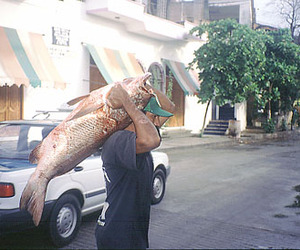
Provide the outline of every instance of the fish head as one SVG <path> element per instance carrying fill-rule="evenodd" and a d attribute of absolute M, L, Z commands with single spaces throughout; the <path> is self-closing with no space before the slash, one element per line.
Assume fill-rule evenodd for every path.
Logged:
<path fill-rule="evenodd" d="M 137 77 L 124 79 L 122 83 L 121 83 L 128 93 L 131 99 L 139 109 L 143 109 L 147 104 L 152 96 L 153 96 L 153 92 L 152 89 L 147 88 L 147 80 L 151 77 L 151 73 L 147 72 L 145 74 Z"/>

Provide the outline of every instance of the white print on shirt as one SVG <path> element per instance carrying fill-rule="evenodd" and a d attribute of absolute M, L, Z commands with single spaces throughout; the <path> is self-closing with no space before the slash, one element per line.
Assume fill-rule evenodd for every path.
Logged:
<path fill-rule="evenodd" d="M 111 183 L 111 180 L 110 180 L 108 175 L 106 171 L 105 172 L 105 168 L 101 168 L 103 169 L 104 176 L 107 182 Z"/>
<path fill-rule="evenodd" d="M 103 207 L 102 212 L 97 221 L 98 225 L 103 226 L 105 226 L 105 216 L 106 212 L 109 207 L 109 203 L 108 202 L 104 202 L 104 206 Z"/>

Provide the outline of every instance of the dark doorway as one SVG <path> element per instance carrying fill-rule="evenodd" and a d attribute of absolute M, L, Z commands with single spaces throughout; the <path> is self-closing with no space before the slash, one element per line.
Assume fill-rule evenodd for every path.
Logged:
<path fill-rule="evenodd" d="M 230 120 L 234 119 L 234 107 L 231 107 L 231 105 L 227 103 L 228 104 L 222 105 L 224 106 L 219 107 L 219 120 Z"/>

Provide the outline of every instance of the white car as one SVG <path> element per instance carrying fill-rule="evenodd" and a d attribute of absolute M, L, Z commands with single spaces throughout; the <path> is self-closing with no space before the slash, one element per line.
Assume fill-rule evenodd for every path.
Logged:
<path fill-rule="evenodd" d="M 106 195 L 104 176 L 102 171 L 101 150 L 87 158 L 79 164 L 71 171 L 50 181 L 47 191 L 44 211 L 42 217 L 42 226 L 46 226 L 50 235 L 52 242 L 57 246 L 63 246 L 71 242 L 74 238 L 79 228 L 82 216 L 92 213 L 102 208 Z M 28 160 L 29 153 L 53 128 L 59 124 L 59 121 L 47 120 L 18 120 L 10 121 L 0 122 L 0 236 L 5 233 L 26 229 L 34 226 L 30 214 L 26 211 L 20 211 L 19 206 L 20 197 L 27 182 L 30 176 L 35 170 L 36 164 L 31 164 Z M 168 156 L 163 152 L 152 152 L 154 163 L 154 169 L 152 200 L 153 204 L 159 203 L 164 196 L 165 190 L 166 179 L 170 172 Z"/>

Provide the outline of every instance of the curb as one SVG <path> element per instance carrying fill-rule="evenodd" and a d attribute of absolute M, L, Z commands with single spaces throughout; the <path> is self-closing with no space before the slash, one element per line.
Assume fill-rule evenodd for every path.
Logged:
<path fill-rule="evenodd" d="M 298 138 L 300 134 L 300 130 L 298 129 L 294 130 L 286 131 L 279 131 L 271 134 L 263 133 L 251 134 L 247 135 L 245 134 L 240 138 L 238 139 L 242 142 L 240 143 L 247 143 L 249 140 L 250 144 L 251 142 L 260 141 L 281 140 L 279 139 L 290 139 L 294 138 L 296 139 Z"/>
<path fill-rule="evenodd" d="M 168 152 L 175 149 L 181 149 L 192 148 L 200 146 L 206 147 L 211 146 L 221 146 L 238 144 L 240 142 L 235 138 L 231 138 L 222 136 L 213 138 L 203 138 L 192 136 L 188 136 L 190 137 L 172 138 L 163 138 L 161 146 L 155 150 L 166 152 Z"/>
<path fill-rule="evenodd" d="M 155 150 L 163 152 L 170 152 L 171 150 L 182 149 L 193 148 L 201 146 L 206 147 L 220 146 L 221 147 L 227 145 L 232 145 L 239 144 L 239 142 L 237 141 L 227 142 L 223 141 L 224 142 L 208 142 L 196 144 L 190 145 L 177 145 L 173 146 L 165 147 L 163 145 L 156 149 Z"/>
<path fill-rule="evenodd" d="M 204 137 L 201 138 L 194 135 L 190 135 L 182 137 L 163 137 L 161 146 L 155 150 L 164 152 L 168 152 L 175 149 L 181 149 L 192 148 L 200 146 L 206 147 L 208 146 L 213 147 L 238 145 L 239 144 L 249 144 L 257 142 L 267 141 L 274 140 L 298 139 L 300 133 L 300 129 L 290 131 L 282 131 L 276 132 L 272 134 L 260 133 L 245 133 L 239 138 L 232 137 L 228 136 Z"/>

